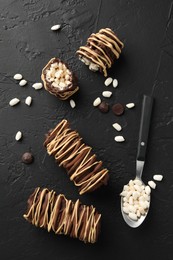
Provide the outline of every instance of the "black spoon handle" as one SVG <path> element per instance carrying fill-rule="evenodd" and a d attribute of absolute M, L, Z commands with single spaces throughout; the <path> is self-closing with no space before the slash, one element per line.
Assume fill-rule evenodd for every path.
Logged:
<path fill-rule="evenodd" d="M 143 98 L 142 108 L 141 117 L 140 127 L 139 134 L 138 146 L 137 155 L 137 160 L 144 161 L 145 161 L 145 159 L 147 144 L 149 131 L 150 123 L 151 116 L 153 103 L 153 98 L 149 96 L 144 95 Z"/>

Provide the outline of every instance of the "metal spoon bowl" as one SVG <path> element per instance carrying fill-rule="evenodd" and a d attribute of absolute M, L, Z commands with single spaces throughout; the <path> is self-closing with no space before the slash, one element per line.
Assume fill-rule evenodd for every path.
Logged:
<path fill-rule="evenodd" d="M 139 134 L 138 147 L 136 161 L 136 179 L 140 180 L 144 186 L 146 186 L 142 180 L 142 174 L 144 166 L 145 160 L 146 150 L 148 138 L 149 129 L 151 116 L 153 100 L 151 97 L 144 95 L 143 98 L 142 109 L 140 127 Z M 151 200 L 151 194 L 150 196 L 149 207 L 147 208 L 146 213 L 145 215 L 142 215 L 136 220 L 131 219 L 123 210 L 123 197 L 121 197 L 121 210 L 123 218 L 128 225 L 133 228 L 139 227 L 144 221 L 149 211 Z"/>
<path fill-rule="evenodd" d="M 135 228 L 136 228 L 142 224 L 147 216 L 147 213 L 148 215 L 151 199 L 151 194 L 150 197 L 149 206 L 147 210 L 146 209 L 146 213 L 145 215 L 141 215 L 140 218 L 139 218 L 136 220 L 132 220 L 123 210 L 123 197 L 121 197 L 121 212 L 124 220 L 130 227 Z M 146 186 L 141 179 L 140 179 L 136 177 L 135 179 L 137 179 L 141 181 L 144 186 Z"/>

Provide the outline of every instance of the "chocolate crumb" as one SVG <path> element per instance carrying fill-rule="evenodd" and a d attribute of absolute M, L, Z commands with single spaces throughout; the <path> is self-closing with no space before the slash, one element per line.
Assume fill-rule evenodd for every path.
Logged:
<path fill-rule="evenodd" d="M 108 102 L 107 104 L 104 100 L 103 103 L 102 101 L 98 107 L 99 109 L 102 113 L 107 113 L 109 111 L 109 107 Z"/>
<path fill-rule="evenodd" d="M 22 162 L 26 164 L 31 164 L 32 163 L 34 158 L 32 154 L 29 152 L 25 152 L 22 156 Z"/>
<path fill-rule="evenodd" d="M 118 103 L 116 105 L 115 103 L 112 107 L 112 110 L 115 115 L 119 116 L 123 114 L 124 112 L 124 106 L 122 104 Z"/>

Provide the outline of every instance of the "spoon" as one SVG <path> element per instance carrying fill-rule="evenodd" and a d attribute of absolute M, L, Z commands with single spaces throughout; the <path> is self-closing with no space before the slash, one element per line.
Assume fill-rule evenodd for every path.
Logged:
<path fill-rule="evenodd" d="M 144 95 L 143 98 L 140 127 L 139 132 L 138 147 L 136 161 L 136 176 L 135 180 L 140 180 L 144 186 L 145 188 L 146 186 L 142 180 L 142 174 L 144 166 L 146 153 L 147 143 L 149 130 L 151 115 L 153 102 L 153 98 L 149 96 Z M 145 215 L 142 215 L 136 220 L 131 219 L 128 215 L 129 214 L 124 213 L 123 208 L 123 198 L 121 195 L 121 209 L 122 215 L 125 221 L 130 227 L 135 228 L 141 225 L 145 219 L 148 213 L 150 205 L 151 198 L 150 198 L 148 210 L 147 208 Z"/>

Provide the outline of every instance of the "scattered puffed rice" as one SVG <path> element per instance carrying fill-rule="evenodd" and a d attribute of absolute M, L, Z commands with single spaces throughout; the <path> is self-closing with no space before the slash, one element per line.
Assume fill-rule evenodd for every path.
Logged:
<path fill-rule="evenodd" d="M 113 86 L 115 89 L 118 85 L 118 81 L 119 80 L 115 79 L 113 81 Z"/>
<path fill-rule="evenodd" d="M 129 103 L 125 105 L 127 106 L 126 107 L 130 109 L 136 106 L 135 105 L 134 103 Z"/>
<path fill-rule="evenodd" d="M 103 91 L 102 94 L 104 97 L 110 98 L 112 96 L 112 92 L 110 91 Z"/>
<path fill-rule="evenodd" d="M 113 139 L 117 142 L 124 142 L 125 140 L 123 136 L 117 136 Z"/>
<path fill-rule="evenodd" d="M 162 181 L 163 177 L 163 175 L 155 175 L 154 174 L 153 179 L 157 181 Z"/>
<path fill-rule="evenodd" d="M 53 31 L 59 30 L 61 27 L 61 25 L 59 24 L 52 26 L 51 29 Z"/>
<path fill-rule="evenodd" d="M 41 83 L 35 83 L 31 86 L 36 90 L 38 90 L 42 88 L 43 86 L 43 84 Z"/>
<path fill-rule="evenodd" d="M 95 107 L 99 105 L 100 105 L 101 101 L 100 97 L 99 97 L 95 99 L 93 103 L 93 107 L 94 105 Z"/>
<path fill-rule="evenodd" d="M 153 189 L 157 188 L 156 187 L 156 183 L 153 181 L 148 181 L 148 185 Z"/>
<path fill-rule="evenodd" d="M 112 125 L 117 131 L 121 131 L 122 129 L 123 128 L 119 125 L 121 124 L 115 123 Z"/>
<path fill-rule="evenodd" d="M 9 103 L 10 106 L 14 106 L 20 102 L 21 101 L 17 98 L 13 98 Z"/>
<path fill-rule="evenodd" d="M 25 104 L 29 106 L 31 105 L 32 100 L 31 96 L 28 96 L 25 100 Z"/>
<path fill-rule="evenodd" d="M 20 86 L 25 86 L 27 83 L 28 82 L 24 79 L 22 79 L 19 83 Z"/>
<path fill-rule="evenodd" d="M 21 80 L 23 76 L 20 74 L 15 74 L 13 78 L 16 80 Z"/>
<path fill-rule="evenodd" d="M 22 138 L 22 132 L 20 131 L 18 131 L 15 136 L 15 140 L 18 141 Z"/>
<path fill-rule="evenodd" d="M 110 77 L 108 77 L 105 81 L 105 83 L 104 81 L 105 86 L 109 86 L 112 82 L 114 80 Z"/>
<path fill-rule="evenodd" d="M 70 105 L 73 109 L 76 105 L 75 102 L 72 98 L 70 101 Z"/>

